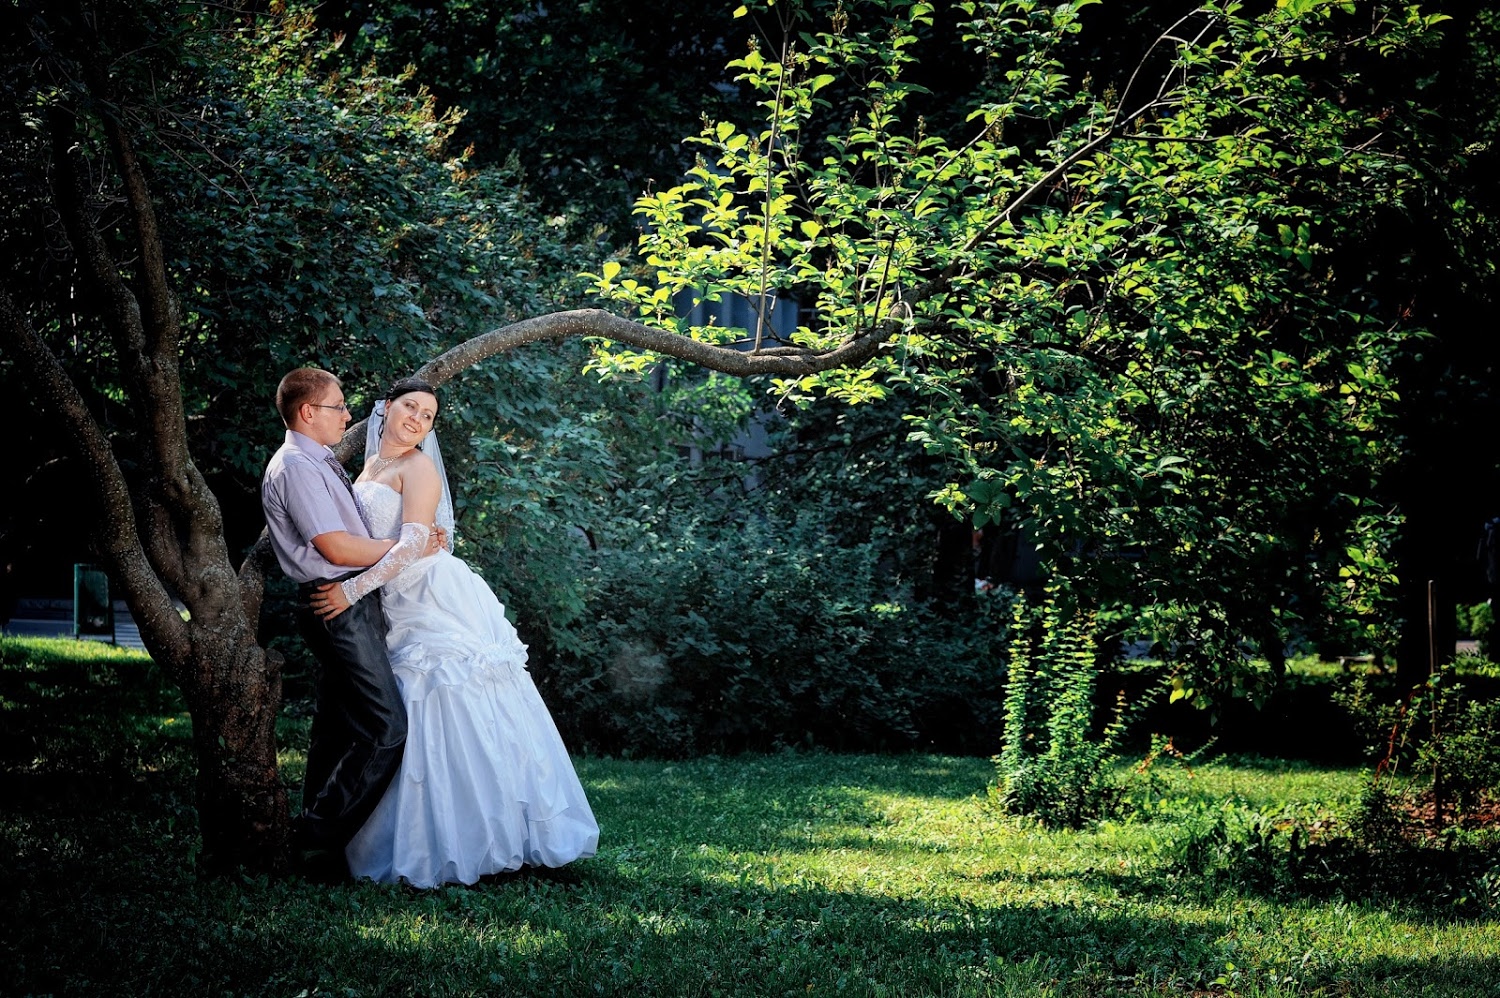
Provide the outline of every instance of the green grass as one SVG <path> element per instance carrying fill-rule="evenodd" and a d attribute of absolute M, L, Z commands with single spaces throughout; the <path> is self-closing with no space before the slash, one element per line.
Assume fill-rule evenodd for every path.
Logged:
<path fill-rule="evenodd" d="M 791 754 L 669 762 L 589 758 L 576 761 L 603 828 L 600 855 L 555 875 L 505 875 L 472 887 L 423 891 L 368 884 L 333 888 L 248 876 L 201 879 L 194 875 L 188 722 L 146 658 L 67 642 L 0 641 L 0 843 L 7 860 L 0 895 L 0 994 L 232 995 L 1008 995 L 1481 996 L 1500 991 L 1500 924 L 1437 892 L 1414 898 L 1291 886 L 1250 888 L 1180 866 L 1180 844 L 1223 801 L 1247 809 L 1346 808 L 1360 793 L 1360 773 L 1240 758 L 1160 771 L 1151 822 L 1108 822 L 1085 832 L 1051 832 L 998 815 L 987 798 L 992 769 L 986 760 L 948 757 Z M 290 781 L 304 721 L 286 721 Z"/>

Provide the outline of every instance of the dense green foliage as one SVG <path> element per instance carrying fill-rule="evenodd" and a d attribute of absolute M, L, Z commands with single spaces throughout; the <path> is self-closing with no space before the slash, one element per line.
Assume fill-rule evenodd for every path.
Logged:
<path fill-rule="evenodd" d="M 736 97 L 723 64 L 743 49 L 747 26 L 731 18 L 732 5 L 694 2 L 655 3 L 648 9 L 627 0 L 579 0 L 542 4 L 509 0 L 459 0 L 427 5 L 341 0 L 318 5 L 318 21 L 330 34 L 342 35 L 345 64 L 355 68 L 371 60 L 391 71 L 407 65 L 445 106 L 464 110 L 456 138 L 483 164 L 519 166 L 542 207 L 571 231 L 627 242 L 634 234 L 628 206 L 642 191 L 672 182 L 690 162 L 678 140 L 695 129 L 703 112 L 724 113 Z"/>
<path fill-rule="evenodd" d="M 186 330 L 181 349 L 184 402 L 193 454 L 231 512 L 231 539 L 238 547 L 254 539 L 256 481 L 282 426 L 270 402 L 282 373 L 303 363 L 327 367 L 343 377 L 359 416 L 379 389 L 440 351 L 493 325 L 567 302 L 566 279 L 583 258 L 529 203 L 514 172 L 476 166 L 449 141 L 459 115 L 442 113 L 409 76 L 384 76 L 371 68 L 340 71 L 332 43 L 303 8 L 241 22 L 206 7 L 182 14 L 155 4 L 107 5 L 102 15 L 120 47 L 147 55 L 119 58 L 115 85 L 139 137 L 159 205 L 164 250 Z M 97 297 L 88 293 L 78 259 L 28 251 L 27 247 L 66 244 L 58 218 L 48 213 L 45 115 L 69 116 L 73 100 L 96 101 L 77 78 L 10 77 L 5 123 L 13 159 L 12 182 L 4 193 L 6 254 L 20 262 L 5 282 L 74 378 L 107 414 L 114 446 L 124 455 L 148 446 L 139 436 L 151 423 L 129 407 Z M 80 116 L 77 154 L 97 166 L 105 155 L 104 140 Z M 93 206 L 118 243 L 125 238 L 105 190 Z M 65 10 L 34 21 L 39 32 L 72 32 Z M 537 373 L 537 360 L 528 369 L 488 378 L 491 392 Z M 36 441 L 38 467 L 58 449 L 45 435 Z M 55 303 L 73 299 L 75 308 L 58 311 Z"/>
<path fill-rule="evenodd" d="M 254 14 L 163 3 L 48 5 L 26 2 L 29 35 L 4 41 L 5 250 L 20 263 L 0 279 L 6 305 L 59 361 L 109 441 L 94 467 L 150 485 L 116 501 L 114 512 L 180 496 L 158 415 L 121 340 L 103 334 L 127 292 L 159 314 L 181 307 L 172 342 L 192 458 L 230 500 L 228 531 L 206 501 L 143 525 L 158 591 L 201 581 L 181 568 L 226 537 L 240 551 L 255 532 L 254 477 L 279 428 L 266 400 L 283 370 L 308 361 L 339 371 L 358 406 L 383 382 L 486 328 L 596 296 L 670 332 L 794 358 L 853 344 L 882 344 L 870 364 L 749 386 L 595 343 L 510 356 L 452 386 L 441 425 L 461 493 L 459 552 L 483 568 L 532 644 L 538 677 L 584 744 L 672 755 L 807 743 L 851 747 L 1032 745 L 1001 774 L 1027 814 L 1063 790 L 1053 821 L 1093 814 L 1110 747 L 1092 739 L 1096 677 L 1074 637 L 1145 638 L 1171 664 L 1177 698 L 1206 703 L 1248 690 L 1264 698 L 1289 644 L 1313 642 L 1389 651 L 1393 634 L 1391 541 L 1403 520 L 1389 496 L 1396 360 L 1414 350 L 1409 310 L 1377 284 L 1391 266 L 1350 249 L 1411 208 L 1445 166 L 1419 158 L 1422 89 L 1386 91 L 1365 81 L 1432 65 L 1441 18 L 1399 5 L 1289 2 L 1252 16 L 1238 3 L 1207 4 L 1150 46 L 1137 74 L 1091 70 L 1087 2 L 748 4 L 739 18 L 672 7 L 655 20 L 609 4 L 280 7 Z M 963 537 L 971 523 L 1036 547 L 1074 618 L 1046 618 L 1035 647 L 1014 644 L 1007 676 L 1003 599 L 970 595 Z M 192 678 L 243 653 L 260 705 L 275 702 L 274 676 L 219 585 L 218 604 L 194 607 L 195 645 L 170 666 Z M 784 419 L 778 462 L 745 474 L 686 468 L 676 451 L 713 449 L 740 428 L 768 386 Z M 709 59 L 731 58 L 682 183 L 643 184 L 681 156 L 658 132 L 696 114 Z M 140 147 L 161 239 L 132 232 L 117 124 Z M 619 192 L 639 190 L 640 253 L 586 264 L 610 232 Z M 683 304 L 762 304 L 761 320 L 689 319 Z M 26 467 L 48 466 L 60 443 L 45 432 L 26 442 Z M 170 294 L 151 299 L 149 255 L 160 248 Z M 927 88 L 948 56 L 962 92 Z M 692 72 L 662 80 L 659 62 L 687 52 Z M 101 235 L 108 264 L 92 269 L 83 229 Z M 1051 714 L 1032 713 L 1026 682 L 1047 691 Z M 1000 724 L 1006 679 L 1015 716 Z M 0 378 L 23 390 L 7 355 Z M 1476 281 L 1487 256 L 1462 259 Z M 591 290 L 567 279 L 589 266 Z"/>
<path fill-rule="evenodd" d="M 255 876 L 196 877 L 187 717 L 143 656 L 69 642 L 0 642 L 0 784 L 0 843 L 8 858 L 0 926 L 0 991 L 18 994 L 456 995 L 755 994 L 1142 996 L 1192 992 L 1267 998 L 1365 996 L 1469 998 L 1500 987 L 1500 937 L 1491 851 L 1462 865 L 1451 848 L 1415 853 L 1398 879 L 1393 856 L 1328 870 L 1330 854 L 1289 843 L 1291 818 L 1333 835 L 1362 792 L 1359 773 L 1243 759 L 1159 771 L 1148 819 L 1056 833 L 1004 817 L 986 799 L 989 765 L 973 758 L 782 753 L 668 763 L 598 758 L 577 760 L 603 830 L 599 855 L 554 875 L 496 876 L 473 888 L 325 887 Z M 287 722 L 287 743 L 298 743 L 306 716 Z M 291 753 L 286 776 L 295 780 L 301 760 Z"/>
<path fill-rule="evenodd" d="M 899 577 L 882 572 L 883 543 L 851 543 L 811 516 L 790 514 L 785 521 L 750 519 L 727 527 L 704 523 L 668 524 L 623 550 L 602 552 L 589 578 L 591 618 L 573 632 L 574 649 L 554 660 L 548 682 L 560 711 L 586 744 L 671 755 L 802 745 L 854 750 L 931 747 L 982 753 L 992 748 L 999 723 L 1004 599 L 971 595 L 952 606 L 916 598 Z"/>
<path fill-rule="evenodd" d="M 1098 93 L 1062 69 L 1084 5 L 960 4 L 971 18 L 961 29 L 985 62 L 966 130 L 944 135 L 906 108 L 915 88 L 902 81 L 936 15 L 927 4 L 869 5 L 734 62 L 742 84 L 760 93 L 766 121 L 757 130 L 712 122 L 697 140 L 704 158 L 683 183 L 641 199 L 643 266 L 606 265 L 597 286 L 644 318 L 697 337 L 762 342 L 770 327 L 693 326 L 668 306 L 678 293 L 701 299 L 793 291 L 814 310 L 792 341 L 822 347 L 902 323 L 892 351 L 861 371 L 785 382 L 778 389 L 871 403 L 909 382 L 923 399 L 905 413 L 916 438 L 952 462 L 956 476 L 937 498 L 977 524 L 996 523 L 1036 538 L 1061 582 L 1102 609 L 1130 607 L 1162 652 L 1183 661 L 1188 691 L 1234 689 L 1245 648 L 1278 660 L 1289 640 L 1330 637 L 1387 647 L 1392 574 L 1385 553 L 1400 516 L 1378 503 L 1377 477 L 1395 453 L 1385 430 L 1392 400 L 1389 365 L 1401 339 L 1384 302 L 1348 286 L 1329 252 L 1369 214 L 1399 204 L 1411 174 L 1379 145 L 1390 141 L 1364 107 L 1339 103 L 1340 74 L 1374 70 L 1380 59 L 1418 50 L 1435 18 L 1356 17 L 1337 5 L 1287 4 L 1257 21 L 1234 5 L 1206 7 L 1146 61 L 1134 89 Z"/>
<path fill-rule="evenodd" d="M 1255 28 L 1233 4 L 1204 40 L 1204 57 L 1243 56 L 1213 92 L 1196 93 L 1190 53 L 1169 98 L 1195 94 L 1171 124 L 1089 158 L 1051 188 L 1047 212 L 1072 212 L 1081 225 L 1028 227 L 989 300 L 1026 306 L 998 352 L 984 335 L 941 335 L 937 360 L 903 352 L 902 377 L 936 399 L 891 398 L 909 387 L 877 373 L 851 397 L 886 396 L 881 416 L 848 415 L 855 435 L 905 412 L 939 426 L 934 451 L 957 460 L 944 495 L 958 510 L 1046 541 L 1080 591 L 1098 594 L 1166 652 L 1193 660 L 1182 690 L 1234 692 L 1246 678 L 1218 674 L 1245 646 L 1276 660 L 1287 643 L 1389 655 L 1398 623 L 1390 543 L 1404 529 L 1405 588 L 1416 593 L 1430 576 L 1457 576 L 1452 539 L 1483 503 L 1434 499 L 1418 486 L 1451 465 L 1457 421 L 1481 418 L 1490 361 L 1468 315 L 1489 291 L 1490 195 L 1483 181 L 1495 118 L 1484 96 L 1493 14 L 1474 4 L 1443 4 L 1453 25 L 1394 6 L 1297 3 Z M 1028 4 L 924 5 L 887 35 L 881 5 L 863 5 L 822 38 L 811 30 L 829 5 L 779 5 L 730 22 L 723 11 L 666 9 L 649 25 L 634 13 L 595 3 L 523 10 L 458 2 L 423 8 L 336 5 L 319 15 L 330 30 L 344 30 L 350 66 L 371 54 L 389 68 L 411 61 L 446 104 L 469 109 L 459 129 L 492 162 L 514 149 L 546 202 L 577 222 L 602 183 L 666 189 L 676 144 L 637 148 L 657 124 L 677 135 L 695 92 L 717 118 L 706 157 L 723 128 L 745 155 L 771 139 L 745 118 L 755 94 L 767 99 L 782 54 L 795 67 L 782 94 L 790 109 L 804 83 L 814 92 L 775 136 L 810 178 L 828 161 L 849 164 L 849 182 L 787 217 L 830 231 L 825 214 L 864 202 L 877 206 L 867 236 L 879 243 L 882 212 L 925 179 L 920 169 L 890 172 L 896 187 L 876 183 L 876 168 L 940 162 L 943 146 L 904 160 L 906 144 L 983 135 L 1028 180 L 1081 122 L 1107 122 L 1153 35 L 1182 11 L 1165 4 L 1084 6 L 1059 13 Z M 1442 333 L 1443 341 L 1383 336 L 1411 315 Z M 861 252 L 828 237 L 809 257 L 857 265 Z M 624 86 L 654 60 L 668 67 L 623 105 Z M 713 61 L 740 52 L 737 33 L 757 38 L 755 52 L 726 74 Z M 785 264 L 768 284 L 808 292 L 806 275 Z M 1005 194 L 1004 174 L 948 166 Z M 748 160 L 739 196 L 751 216 L 759 210 Z M 1015 245 L 1023 233 L 1000 228 L 993 249 Z M 939 218 L 909 200 L 912 225 Z M 1111 237 L 1087 247 L 1075 242 L 1085 228 Z M 742 291 L 759 294 L 758 268 L 750 264 Z M 1238 87 L 1264 103 L 1226 102 Z M 1093 331 L 1051 336 L 1073 320 Z M 1037 127 L 1032 114 L 1053 114 L 1054 131 Z M 850 108 L 871 111 L 847 131 Z M 1165 57 L 1142 65 L 1148 83 Z M 986 115 L 965 130 L 966 111 Z M 1403 509 L 1421 521 L 1403 529 Z"/>
<path fill-rule="evenodd" d="M 758 12 L 763 41 L 730 65 L 739 91 L 767 100 L 768 132 L 718 121 L 692 144 L 706 157 L 685 186 L 663 186 L 644 200 L 646 282 L 606 266 L 601 288 L 676 326 L 668 294 L 797 292 L 817 317 L 798 342 L 830 343 L 904 309 L 913 323 L 890 354 L 855 375 L 781 385 L 781 394 L 888 403 L 880 415 L 850 414 L 853 432 L 909 433 L 948 466 L 931 491 L 962 516 L 1040 541 L 1057 575 L 1106 610 L 1127 610 L 1163 650 L 1201 668 L 1184 689 L 1234 687 L 1218 674 L 1247 642 L 1273 658 L 1289 639 L 1333 633 L 1383 645 L 1390 574 L 1383 552 L 1398 518 L 1372 503 L 1372 481 L 1389 454 L 1381 439 L 1392 338 L 1358 295 L 1326 309 L 1338 286 L 1326 249 L 1362 215 L 1396 199 L 1400 177 L 1361 107 L 1340 109 L 1330 98 L 1338 76 L 1312 58 L 1327 43 L 1358 61 L 1416 45 L 1406 26 L 1386 21 L 1366 40 L 1333 8 L 1292 5 L 1261 26 L 1231 8 L 1190 26 L 1207 34 L 1162 56 L 1180 73 L 1164 96 L 1104 90 L 1068 74 L 1083 8 L 1010 3 L 940 11 L 894 2 L 819 31 L 780 10 Z M 600 65 L 647 65 L 640 19 L 583 6 L 528 13 L 454 3 L 431 9 L 342 7 L 235 23 L 155 18 L 149 5 L 125 23 L 154 46 L 162 88 L 149 150 L 193 334 L 183 358 L 195 447 L 207 467 L 249 486 L 275 422 L 263 400 L 284 368 L 312 360 L 344 373 L 356 397 L 482 327 L 568 299 L 557 278 L 579 255 L 527 201 L 499 152 L 453 154 L 476 122 L 497 142 L 520 135 L 527 79 L 558 81 L 557 54 L 574 44 Z M 610 414 L 719 406 L 711 391 L 653 406 L 628 385 L 601 390 L 560 376 L 578 357 L 564 350 L 560 366 L 523 361 L 458 392 L 455 476 L 469 482 L 469 550 L 560 654 L 579 648 L 565 628 L 582 614 L 581 562 L 564 537 L 579 529 L 615 548 L 631 533 L 630 504 L 598 505 L 676 442 Z M 963 35 L 965 100 L 936 99 L 904 80 Z M 707 15 L 675 36 L 702 63 L 725 36 Z M 51 331 L 83 344 L 80 369 L 100 350 L 77 319 Z M 1080 158 L 1069 160 L 1118 119 L 1134 130 Z M 419 76 L 381 77 L 364 57 L 385 65 L 410 56 Z M 1046 177 L 1048 191 L 1012 212 L 1015 193 Z M 1118 117 L 1146 99 L 1149 124 Z M 586 99 L 551 87 L 559 108 Z M 442 88 L 447 113 L 418 82 Z M 645 369 L 616 355 L 606 369 Z M 17 228 L 14 246 L 45 234 Z M 26 275 L 44 289 L 62 274 Z M 575 203 L 597 196 L 564 183 Z M 667 118 L 686 113 L 677 92 Z M 571 75 L 585 91 L 597 74 Z"/>
<path fill-rule="evenodd" d="M 621 395 L 623 412 L 591 420 L 574 415 L 542 391 L 511 384 L 498 397 L 509 430 L 503 438 L 470 437 L 473 477 L 465 482 L 458 552 L 482 567 L 531 646 L 531 669 L 558 712 L 558 721 L 578 743 L 602 750 L 678 754 L 804 744 L 855 749 L 928 746 L 983 754 L 993 749 L 1003 668 L 1004 598 L 976 598 L 968 577 L 957 591 L 935 589 L 937 511 L 924 498 L 938 485 L 937 470 L 898 435 L 854 442 L 834 427 L 799 441 L 791 424 L 766 416 L 773 454 L 751 465 L 711 455 L 694 464 L 666 445 L 727 440 L 743 416 L 725 386 L 684 381 L 665 393 Z M 613 379 L 599 389 L 626 392 L 631 386 Z M 691 404 L 706 393 L 715 406 Z"/>

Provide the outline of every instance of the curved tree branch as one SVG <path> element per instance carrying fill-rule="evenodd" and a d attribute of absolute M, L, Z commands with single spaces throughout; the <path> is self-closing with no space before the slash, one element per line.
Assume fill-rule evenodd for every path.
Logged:
<path fill-rule="evenodd" d="M 573 337 L 597 337 L 666 355 L 734 376 L 746 377 L 767 374 L 797 377 L 858 365 L 874 356 L 904 325 L 890 319 L 826 352 L 786 347 L 753 352 L 707 343 L 620 317 L 601 309 L 581 309 L 546 314 L 494 329 L 457 345 L 421 367 L 415 374 L 439 387 L 464 370 L 490 358 L 532 343 L 561 341 Z M 269 536 L 263 531 L 239 567 L 241 598 L 247 607 L 258 609 L 265 568 L 270 564 Z M 351 424 L 333 451 L 340 461 L 347 462 L 364 440 L 365 419 Z"/>
<path fill-rule="evenodd" d="M 803 376 L 864 363 L 902 328 L 901 322 L 885 322 L 831 350 L 788 353 L 781 350 L 753 352 L 707 343 L 626 319 L 600 309 L 581 309 L 553 313 L 524 320 L 482 334 L 453 348 L 422 367 L 418 374 L 439 386 L 465 367 L 528 343 L 582 336 L 602 338 L 673 357 L 737 377 L 761 375 Z"/>

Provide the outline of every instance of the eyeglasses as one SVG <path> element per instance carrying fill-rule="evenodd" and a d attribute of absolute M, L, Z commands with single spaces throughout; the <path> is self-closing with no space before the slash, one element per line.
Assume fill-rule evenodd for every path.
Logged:
<path fill-rule="evenodd" d="M 343 402 L 334 405 L 314 403 L 305 403 L 316 407 L 340 410 L 346 413 L 350 411 L 347 405 Z"/>

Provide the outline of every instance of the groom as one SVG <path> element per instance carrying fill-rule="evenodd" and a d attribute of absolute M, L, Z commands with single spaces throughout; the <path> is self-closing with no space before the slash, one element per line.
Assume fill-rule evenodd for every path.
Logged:
<path fill-rule="evenodd" d="M 310 878 L 334 882 L 348 877 L 342 850 L 373 810 L 400 765 L 407 732 L 405 712 L 384 645 L 385 623 L 378 591 L 332 619 L 319 619 L 302 600 L 297 611 L 299 629 L 322 667 L 307 759 L 302 811 L 293 821 L 291 847 L 294 866 Z M 379 561 L 396 541 L 372 539 L 345 471 L 329 449 L 340 441 L 351 418 L 338 378 L 317 368 L 300 368 L 285 375 L 277 389 L 276 404 L 287 429 L 284 443 L 268 463 L 262 482 L 262 502 L 271 543 L 280 564 L 305 598 L 319 584 L 344 579 Z"/>

